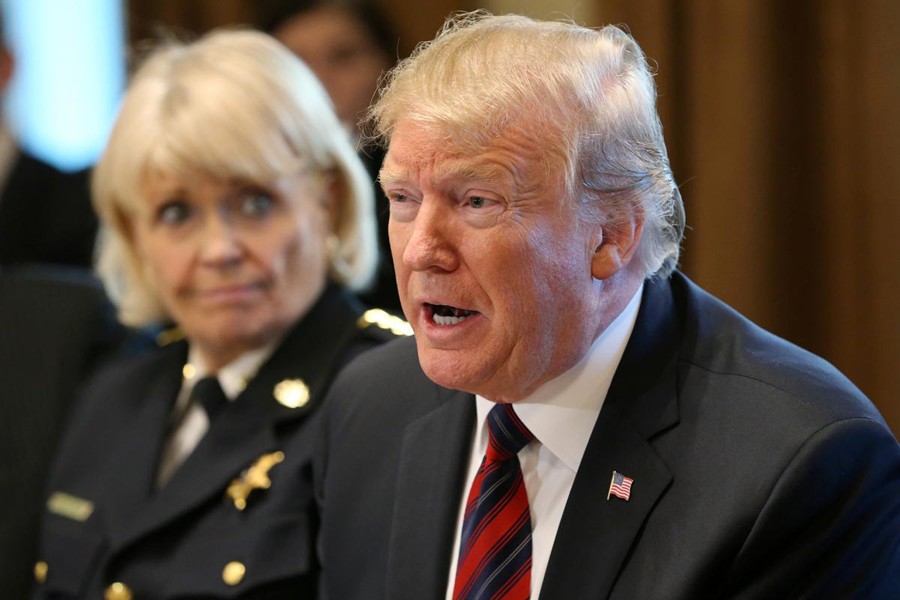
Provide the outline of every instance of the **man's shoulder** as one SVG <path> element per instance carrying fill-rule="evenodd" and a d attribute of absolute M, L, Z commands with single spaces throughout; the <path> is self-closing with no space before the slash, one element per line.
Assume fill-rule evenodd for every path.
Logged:
<path fill-rule="evenodd" d="M 358 422 L 361 429 L 367 429 L 366 423 L 379 422 L 378 429 L 389 429 L 388 423 L 401 427 L 440 405 L 448 391 L 429 380 L 420 367 L 414 337 L 404 337 L 387 343 L 366 352 L 355 359 L 344 368 L 333 383 L 326 403 L 333 424 L 347 424 Z"/>
<path fill-rule="evenodd" d="M 711 393 L 727 394 L 733 398 L 753 397 L 762 400 L 777 399 L 779 403 L 772 405 L 794 412 L 805 412 L 807 417 L 823 424 L 832 421 L 860 417 L 884 422 L 877 410 L 861 391 L 833 365 L 826 360 L 760 327 L 717 298 L 706 292 L 682 276 L 672 281 L 682 307 L 683 338 L 678 358 L 684 384 L 696 384 Z"/>
<path fill-rule="evenodd" d="M 380 385 L 396 384 L 401 385 L 405 382 L 420 382 L 427 379 L 422 371 L 418 361 L 415 339 L 411 336 L 394 339 L 376 348 L 369 350 L 350 362 L 337 379 L 351 385 L 360 382 L 364 382 L 376 389 Z"/>

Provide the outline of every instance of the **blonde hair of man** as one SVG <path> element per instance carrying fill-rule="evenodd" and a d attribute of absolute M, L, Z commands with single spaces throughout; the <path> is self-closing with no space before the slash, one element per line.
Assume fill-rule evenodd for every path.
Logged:
<path fill-rule="evenodd" d="M 517 15 L 494 16 L 484 10 L 450 16 L 435 40 L 421 45 L 392 71 L 367 117 L 376 137 L 388 144 L 394 127 L 402 120 L 449 132 L 452 144 L 475 151 L 513 127 L 544 146 L 545 170 L 564 169 L 568 195 L 583 205 L 585 218 L 597 219 L 608 228 L 637 213 L 644 218 L 644 231 L 636 256 L 646 276 L 668 276 L 677 264 L 685 223 L 683 204 L 670 167 L 656 106 L 656 88 L 644 53 L 632 37 L 614 25 L 592 30 L 569 22 L 544 22 Z"/>

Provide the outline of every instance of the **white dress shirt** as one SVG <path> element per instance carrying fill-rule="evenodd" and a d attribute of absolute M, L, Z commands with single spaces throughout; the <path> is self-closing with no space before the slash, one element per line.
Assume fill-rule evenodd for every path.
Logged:
<path fill-rule="evenodd" d="M 206 412 L 201 405 L 195 403 L 188 405 L 191 391 L 196 382 L 209 375 L 209 371 L 196 351 L 189 348 L 188 362 L 184 371 L 184 379 L 178 397 L 171 413 L 174 421 L 181 421 L 167 439 L 162 453 L 156 480 L 156 487 L 161 488 L 195 448 L 209 428 L 209 422 Z M 256 373 L 259 368 L 273 352 L 277 344 L 271 344 L 265 347 L 245 353 L 219 370 L 216 375 L 227 399 L 232 402 L 243 390 Z"/>
<path fill-rule="evenodd" d="M 538 598 L 557 530 L 580 463 L 614 375 L 634 326 L 643 290 L 642 286 L 619 316 L 597 338 L 584 358 L 567 372 L 544 384 L 528 397 L 515 403 L 515 412 L 537 439 L 518 453 L 529 502 L 533 534 L 532 543 L 531 598 Z M 461 494 L 446 595 L 447 600 L 452 599 L 456 573 L 465 502 L 487 448 L 486 417 L 495 403 L 476 395 L 477 418 L 465 487 Z"/>

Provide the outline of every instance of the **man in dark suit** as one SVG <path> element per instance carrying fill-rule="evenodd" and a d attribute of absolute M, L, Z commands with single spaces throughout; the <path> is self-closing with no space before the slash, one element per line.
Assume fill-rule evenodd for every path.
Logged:
<path fill-rule="evenodd" d="M 455 17 L 437 38 L 394 72 L 373 111 L 374 126 L 390 145 L 380 179 L 391 202 L 390 236 L 401 300 L 416 337 L 375 350 L 351 365 L 333 385 L 316 472 L 322 519 L 320 544 L 325 592 L 330 599 L 521 598 L 900 598 L 900 447 L 877 411 L 857 388 L 826 362 L 758 328 L 675 271 L 684 225 L 683 205 L 670 170 L 646 59 L 634 40 L 616 27 L 598 29 L 479 14 Z"/>
<path fill-rule="evenodd" d="M 0 269 L 0 430 L 0 490 L 3 496 L 3 515 L 0 521 L 0 588 L 5 598 L 25 598 L 33 580 L 32 570 L 35 560 L 38 521 L 44 484 L 51 457 L 78 386 L 102 359 L 117 347 L 122 331 L 98 282 L 77 270 Z"/>
<path fill-rule="evenodd" d="M 91 205 L 87 169 L 71 173 L 63 172 L 19 147 L 8 130 L 0 125 L 0 266 L 31 263 L 56 264 L 90 267 L 98 223 Z M 0 37 L 0 94 L 7 87 L 14 71 L 13 54 Z M 0 14 L 0 32 L 4 24 Z"/>
<path fill-rule="evenodd" d="M 29 264 L 51 264 L 90 267 L 98 224 L 90 202 L 88 179 L 88 172 L 84 170 L 72 173 L 65 173 L 22 150 L 16 148 L 7 179 L 0 192 L 0 265 Z"/>

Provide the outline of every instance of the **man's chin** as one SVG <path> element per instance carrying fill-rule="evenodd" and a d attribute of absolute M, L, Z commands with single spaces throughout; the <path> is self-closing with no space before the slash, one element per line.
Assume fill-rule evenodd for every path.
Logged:
<path fill-rule="evenodd" d="M 439 350 L 431 348 L 423 348 L 421 343 L 418 350 L 420 364 L 426 376 L 436 384 L 449 389 L 462 391 L 480 395 L 485 383 L 489 378 L 485 373 L 486 365 L 478 363 L 477 357 L 479 353 L 475 351 L 466 352 L 461 350 L 457 351 Z"/>

